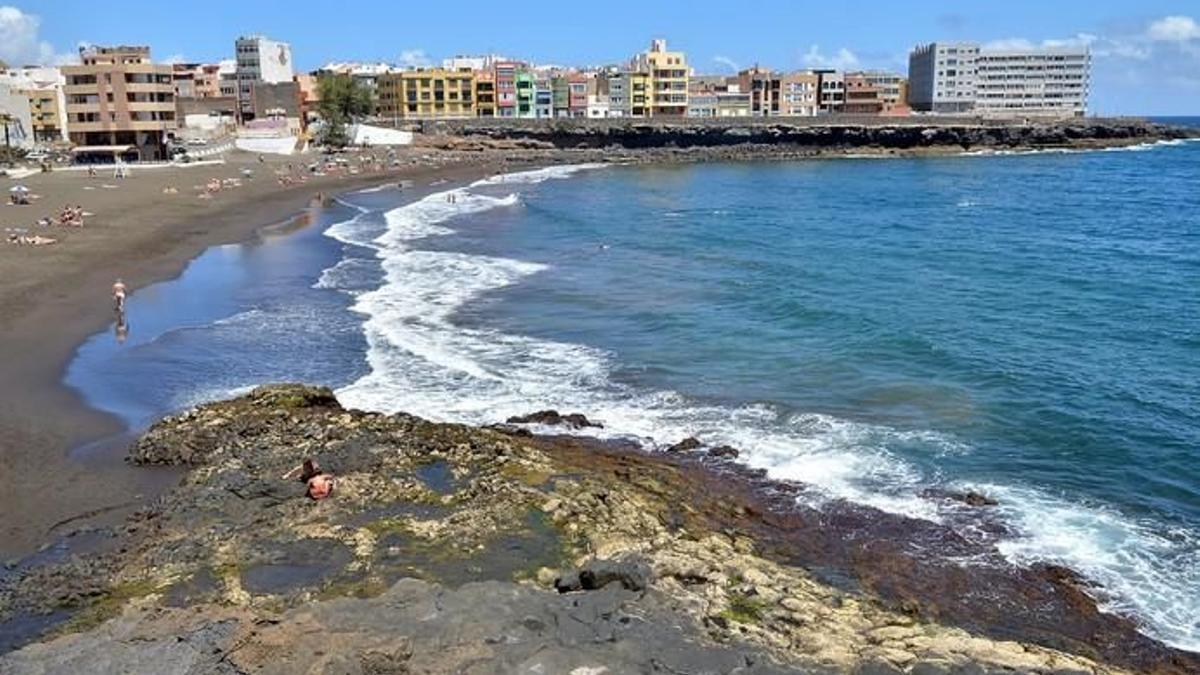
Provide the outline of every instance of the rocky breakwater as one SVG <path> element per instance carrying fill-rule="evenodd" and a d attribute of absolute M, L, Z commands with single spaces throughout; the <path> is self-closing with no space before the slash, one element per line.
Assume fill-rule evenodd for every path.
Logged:
<path fill-rule="evenodd" d="M 1008 673 L 1195 672 L 1200 661 L 1143 637 L 1124 619 L 1100 614 L 1069 571 L 999 571 L 923 562 L 929 543 L 986 555 L 987 544 L 970 543 L 945 526 L 922 524 L 843 504 L 819 511 L 795 505 L 803 486 L 772 484 L 694 441 L 663 455 L 566 436 L 530 436 L 518 421 L 487 430 L 342 409 L 328 389 L 283 385 L 260 388 L 242 398 L 206 405 L 156 424 L 130 450 L 130 462 L 187 466 L 182 483 L 115 530 L 77 532 L 83 553 L 15 563 L 0 581 L 0 673 L 123 673 L 698 672 Z M 300 483 L 282 476 L 308 456 L 338 477 L 332 497 L 311 502 Z"/>
<path fill-rule="evenodd" d="M 1088 119 L 1022 123 L 1000 120 L 915 119 L 892 123 L 885 120 L 855 123 L 816 119 L 780 121 L 742 120 L 623 121 L 619 120 L 451 121 L 429 123 L 425 129 L 425 142 L 442 147 L 461 149 L 508 148 L 606 149 L 618 154 L 628 151 L 665 150 L 732 158 L 744 156 L 800 156 L 853 152 L 892 154 L 935 154 L 982 150 L 1064 149 L 1091 149 L 1197 137 L 1199 130 L 1130 119 L 1092 120 Z"/>

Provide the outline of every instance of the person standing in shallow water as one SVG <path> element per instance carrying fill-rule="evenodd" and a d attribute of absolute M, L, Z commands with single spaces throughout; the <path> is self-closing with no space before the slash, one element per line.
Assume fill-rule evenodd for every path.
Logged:
<path fill-rule="evenodd" d="M 124 310 L 127 291 L 126 286 L 121 278 L 117 278 L 112 287 L 114 306 L 117 312 L 123 314 Z"/>

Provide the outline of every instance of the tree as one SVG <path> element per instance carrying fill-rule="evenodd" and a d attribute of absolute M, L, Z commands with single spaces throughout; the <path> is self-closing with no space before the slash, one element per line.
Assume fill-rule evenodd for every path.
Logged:
<path fill-rule="evenodd" d="M 374 103 L 371 92 L 367 87 L 348 75 L 331 75 L 322 77 L 318 84 L 318 92 L 320 100 L 318 109 L 324 121 L 324 126 L 321 133 L 321 142 L 329 146 L 344 147 L 348 141 L 345 125 L 374 112 Z"/>

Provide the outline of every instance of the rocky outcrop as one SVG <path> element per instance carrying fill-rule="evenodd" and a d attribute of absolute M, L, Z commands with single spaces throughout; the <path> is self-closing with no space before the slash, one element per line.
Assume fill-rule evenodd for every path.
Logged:
<path fill-rule="evenodd" d="M 572 413 L 564 415 L 555 410 L 544 410 L 525 415 L 508 417 L 506 424 L 537 424 L 553 426 L 561 425 L 572 429 L 595 428 L 603 428 L 602 424 L 590 420 L 581 413 Z"/>
<path fill-rule="evenodd" d="M 1034 121 L 1026 123 L 1010 120 L 922 118 L 849 122 L 822 118 L 775 120 L 529 120 L 471 120 L 430 122 L 424 129 L 428 142 L 455 149 L 497 147 L 520 143 L 526 148 L 645 150 L 663 148 L 683 150 L 755 145 L 759 152 L 770 154 L 774 149 L 914 151 L 948 149 L 956 151 L 986 149 L 1088 148 L 1194 137 L 1198 131 L 1134 119 Z"/>
<path fill-rule="evenodd" d="M 76 555 L 40 564 L 19 563 L 0 578 L 0 635 L 23 634 L 43 640 L 0 657 L 0 673 L 146 672 L 881 672 L 1195 672 L 1200 660 L 1143 637 L 1127 619 L 1099 613 L 1083 582 L 1068 570 L 1008 568 L 989 542 L 966 538 L 950 526 L 909 520 L 838 502 L 817 509 L 798 503 L 801 485 L 777 484 L 702 452 L 652 454 L 569 436 L 533 437 L 342 409 L 327 389 L 287 385 L 260 388 L 242 397 L 160 421 L 130 449 L 131 462 L 189 466 L 179 486 Z M 317 502 L 305 498 L 303 484 L 283 476 L 309 456 L 337 477 L 333 497 Z M 970 517 L 986 517 L 992 510 L 963 508 Z M 972 535 L 987 528 L 972 520 Z"/>

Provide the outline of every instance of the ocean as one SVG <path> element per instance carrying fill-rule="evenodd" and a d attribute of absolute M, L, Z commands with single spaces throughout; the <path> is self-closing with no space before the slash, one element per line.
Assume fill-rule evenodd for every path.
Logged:
<path fill-rule="evenodd" d="M 164 413 L 270 381 L 295 380 L 332 385 L 345 405 L 381 411 L 406 411 L 436 420 L 488 423 L 545 408 L 582 413 L 605 424 L 602 434 L 661 447 L 688 437 L 739 448 L 745 463 L 816 487 L 811 500 L 846 499 L 917 518 L 944 520 L 954 506 L 922 496 L 929 488 L 978 491 L 993 497 L 1016 533 L 998 544 L 1013 563 L 1048 561 L 1068 565 L 1095 582 L 1104 607 L 1139 618 L 1148 633 L 1180 648 L 1200 649 L 1200 261 L 1200 143 L 1167 143 L 1112 151 L 996 154 L 928 159 L 849 159 L 666 166 L 561 167 L 511 174 L 435 192 L 413 203 L 391 186 L 349 194 L 256 244 L 216 247 L 195 260 L 179 278 L 139 291 L 130 298 L 128 339 L 98 334 L 82 345 L 65 378 L 93 404 L 140 428 Z"/>

